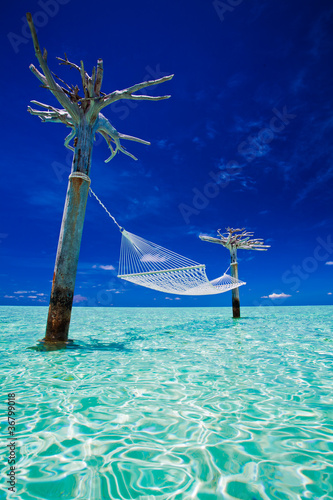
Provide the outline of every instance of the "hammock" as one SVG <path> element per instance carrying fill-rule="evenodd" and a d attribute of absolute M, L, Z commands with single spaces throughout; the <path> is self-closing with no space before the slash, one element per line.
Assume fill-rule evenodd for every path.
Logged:
<path fill-rule="evenodd" d="M 142 238 L 127 231 L 122 228 L 122 236 L 119 265 L 118 277 L 127 281 L 149 288 L 163 292 L 180 295 L 208 295 L 222 293 L 245 284 L 245 282 L 230 276 L 225 273 L 220 277 L 210 282 L 206 275 L 205 266 Z"/>
<path fill-rule="evenodd" d="M 122 234 L 118 278 L 149 288 L 163 292 L 180 295 L 209 295 L 223 293 L 247 283 L 226 274 L 227 270 L 221 277 L 209 281 L 206 275 L 205 266 L 131 233 L 122 228 L 90 187 L 89 192 L 93 195 L 108 215 L 118 227 Z"/>

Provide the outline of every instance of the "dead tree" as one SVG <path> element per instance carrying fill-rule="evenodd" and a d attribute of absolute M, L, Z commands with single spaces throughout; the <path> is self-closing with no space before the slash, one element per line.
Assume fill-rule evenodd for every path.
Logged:
<path fill-rule="evenodd" d="M 69 180 L 57 252 L 50 302 L 45 338 L 45 342 L 60 341 L 67 341 L 73 300 L 77 267 L 90 181 L 89 175 L 91 164 L 94 137 L 98 132 L 105 139 L 111 152 L 110 157 L 105 161 L 110 161 L 119 151 L 136 160 L 135 156 L 128 152 L 120 141 L 125 140 L 134 141 L 148 145 L 147 141 L 118 132 L 101 112 L 105 107 L 121 99 L 156 101 L 169 98 L 169 95 L 159 96 L 144 95 L 140 93 L 143 88 L 169 81 L 174 75 L 166 76 L 160 79 L 142 82 L 125 89 L 106 94 L 101 91 L 103 76 L 103 61 L 99 59 L 90 76 L 86 73 L 83 62 L 79 66 L 69 61 L 66 55 L 64 59 L 58 57 L 60 64 L 69 66 L 80 73 L 82 84 L 82 90 L 77 86 L 69 85 L 51 72 L 47 62 L 47 51 L 41 52 L 31 14 L 27 12 L 27 19 L 31 31 L 35 52 L 41 72 L 34 65 L 30 65 L 31 72 L 42 82 L 42 87 L 49 90 L 61 105 L 61 109 L 35 101 L 31 102 L 43 109 L 39 110 L 28 107 L 29 112 L 40 117 L 43 122 L 62 123 L 71 129 L 65 140 L 65 146 L 74 152 L 71 173 Z"/>
<path fill-rule="evenodd" d="M 220 236 L 216 238 L 208 236 L 200 235 L 201 240 L 220 244 L 229 249 L 231 260 L 231 276 L 238 279 L 238 274 L 237 249 L 251 250 L 264 251 L 271 246 L 269 245 L 264 245 L 263 239 L 252 239 L 253 232 L 248 232 L 244 229 L 235 229 L 228 227 L 226 229 L 226 233 L 221 234 L 220 229 L 217 231 Z M 240 318 L 240 309 L 239 288 L 234 288 L 232 291 L 232 298 L 233 318 Z"/>

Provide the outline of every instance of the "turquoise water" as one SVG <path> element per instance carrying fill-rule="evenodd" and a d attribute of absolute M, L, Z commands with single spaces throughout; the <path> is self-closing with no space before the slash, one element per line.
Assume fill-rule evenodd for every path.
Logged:
<path fill-rule="evenodd" d="M 1 336 L 0 341 L 2 394 L 1 409 L 5 408 L 7 393 L 16 393 L 16 492 L 12 494 L 7 491 L 7 453 L 1 474 L 0 497 L 26 500 L 105 499 L 195 499 L 296 500 L 333 498 L 333 438 L 332 345 L 333 307 L 293 307 L 243 308 L 241 320 L 231 320 L 229 308 L 166 308 L 154 309 L 132 308 L 76 308 L 73 312 L 70 337 L 76 341 L 68 350 L 48 352 L 31 349 L 44 334 L 47 308 L 0 307 Z M 2 426 L 2 445 L 9 443 L 6 424 Z"/>

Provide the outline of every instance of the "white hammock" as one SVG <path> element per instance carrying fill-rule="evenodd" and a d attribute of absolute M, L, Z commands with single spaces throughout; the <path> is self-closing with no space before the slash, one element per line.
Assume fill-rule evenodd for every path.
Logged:
<path fill-rule="evenodd" d="M 122 229 L 122 238 L 119 265 L 118 277 L 133 283 L 162 292 L 180 295 L 206 295 L 222 293 L 247 283 L 230 276 L 225 273 L 220 277 L 210 282 L 206 275 L 205 266 L 180 255 Z"/>

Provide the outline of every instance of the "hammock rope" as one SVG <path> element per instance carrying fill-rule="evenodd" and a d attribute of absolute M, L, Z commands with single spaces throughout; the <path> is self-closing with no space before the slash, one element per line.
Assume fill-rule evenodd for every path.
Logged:
<path fill-rule="evenodd" d="M 227 274 L 229 267 L 223 275 L 209 282 L 206 272 L 206 266 L 158 245 L 127 231 L 121 227 L 90 187 L 91 193 L 118 227 L 122 234 L 119 264 L 118 277 L 132 283 L 166 293 L 181 295 L 209 295 L 222 293 L 246 284 L 246 283 Z"/>
<path fill-rule="evenodd" d="M 110 213 L 105 206 L 97 196 L 91 188 L 89 188 L 89 194 L 92 194 L 98 202 L 106 212 L 108 215 L 118 227 L 121 232 L 123 229 L 118 223 L 116 220 Z"/>

